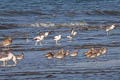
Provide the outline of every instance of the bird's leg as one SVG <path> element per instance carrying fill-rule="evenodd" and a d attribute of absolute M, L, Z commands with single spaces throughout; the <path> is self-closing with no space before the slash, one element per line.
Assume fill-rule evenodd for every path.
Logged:
<path fill-rule="evenodd" d="M 3 65 L 1 66 L 5 67 L 6 65 L 6 61 L 3 61 Z"/>
<path fill-rule="evenodd" d="M 56 43 L 57 45 L 57 41 L 56 39 Z"/>
<path fill-rule="evenodd" d="M 38 42 L 36 40 L 35 44 L 37 47 Z"/>
<path fill-rule="evenodd" d="M 16 66 L 17 62 L 17 58 L 16 57 L 12 57 L 14 58 L 12 59 L 14 63 L 13 66 Z"/>
<path fill-rule="evenodd" d="M 72 41 L 72 38 L 70 38 L 70 41 Z"/>
<path fill-rule="evenodd" d="M 40 40 L 39 44 L 42 45 L 41 41 Z"/>
<path fill-rule="evenodd" d="M 29 40 L 30 39 L 26 38 L 26 42 L 29 42 Z"/>
<path fill-rule="evenodd" d="M 103 55 L 106 56 L 106 53 Z"/>
<path fill-rule="evenodd" d="M 109 36 L 109 31 L 107 31 L 107 36 Z"/>
<path fill-rule="evenodd" d="M 71 37 L 68 41 L 68 42 L 72 42 L 72 38 Z"/>
<path fill-rule="evenodd" d="M 5 61 L 5 65 L 7 65 L 7 61 Z"/>
<path fill-rule="evenodd" d="M 44 42 L 44 38 L 43 40 L 40 41 L 43 42 Z"/>

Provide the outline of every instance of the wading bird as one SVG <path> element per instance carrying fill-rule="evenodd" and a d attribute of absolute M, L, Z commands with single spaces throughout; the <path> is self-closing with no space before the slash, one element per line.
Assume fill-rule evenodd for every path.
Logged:
<path fill-rule="evenodd" d="M 34 38 L 32 39 L 36 40 L 35 46 L 36 45 L 37 45 L 39 42 L 41 46 L 41 41 L 44 40 L 44 35 L 43 34 L 39 34 L 41 35 L 37 36 Z"/>
<path fill-rule="evenodd" d="M 24 53 L 23 53 L 19 55 L 15 55 L 17 59 L 21 60 L 24 59 Z"/>
<path fill-rule="evenodd" d="M 45 32 L 44 35 L 44 37 L 47 37 L 48 36 L 50 32 Z"/>
<path fill-rule="evenodd" d="M 47 59 L 52 59 L 54 56 L 54 52 L 52 50 L 46 54 L 45 53 L 45 57 L 47 57 Z"/>
<path fill-rule="evenodd" d="M 12 38 L 11 37 L 7 37 L 9 38 L 3 40 L 0 44 L 1 46 L 5 47 L 9 46 L 12 42 Z"/>
<path fill-rule="evenodd" d="M 69 55 L 71 56 L 77 56 L 78 54 L 78 50 L 76 50 Z"/>
<path fill-rule="evenodd" d="M 65 57 L 64 53 L 64 49 L 63 48 L 59 50 L 58 51 L 55 55 L 54 57 L 58 59 L 63 59 Z"/>
<path fill-rule="evenodd" d="M 69 36 L 66 37 L 71 40 L 72 40 L 73 36 L 74 36 L 78 33 L 72 29 L 72 30 Z"/>
<path fill-rule="evenodd" d="M 61 35 L 57 35 L 59 36 L 55 36 L 54 39 L 56 41 L 56 45 L 57 43 L 61 38 Z"/>
<path fill-rule="evenodd" d="M 2 67 L 3 65 L 5 67 L 6 66 L 8 61 L 12 60 L 14 63 L 12 66 L 16 66 L 17 62 L 17 59 L 20 59 L 20 57 L 17 57 L 14 55 L 15 54 L 9 51 L 4 51 L 0 52 L 0 61 L 4 62 L 3 63 Z"/>
<path fill-rule="evenodd" d="M 105 30 L 107 33 L 107 37 L 109 35 L 109 31 L 114 29 L 115 27 L 114 23 L 113 25 L 106 27 L 106 30 Z"/>

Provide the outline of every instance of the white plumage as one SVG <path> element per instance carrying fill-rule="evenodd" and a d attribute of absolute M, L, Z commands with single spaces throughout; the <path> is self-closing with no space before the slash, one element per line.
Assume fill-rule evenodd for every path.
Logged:
<path fill-rule="evenodd" d="M 55 36 L 54 39 L 56 41 L 56 45 L 58 40 L 59 41 L 61 39 L 61 35 L 57 35 L 59 36 Z"/>
<path fill-rule="evenodd" d="M 74 36 L 78 33 L 72 29 L 72 30 L 69 36 L 66 37 L 71 40 L 72 40 L 73 36 Z"/>
<path fill-rule="evenodd" d="M 70 35 L 66 37 L 71 40 L 72 40 L 72 37 L 74 36 Z"/>
<path fill-rule="evenodd" d="M 41 45 L 41 41 L 44 40 L 44 35 L 38 35 L 40 36 L 36 36 L 36 37 L 32 39 L 36 40 L 35 46 L 36 45 L 40 42 L 40 46 Z"/>
<path fill-rule="evenodd" d="M 115 28 L 115 25 L 111 25 L 111 26 L 106 27 L 106 32 L 107 32 Z"/>
<path fill-rule="evenodd" d="M 76 31 L 72 30 L 71 33 L 71 35 L 75 36 L 77 33 Z"/>
<path fill-rule="evenodd" d="M 44 37 L 47 37 L 49 34 L 49 32 L 45 32 L 44 35 Z"/>
<path fill-rule="evenodd" d="M 115 26 L 114 24 L 105 28 L 107 29 L 105 30 L 107 33 L 108 36 L 108 32 L 116 27 Z"/>
<path fill-rule="evenodd" d="M 0 52 L 0 61 L 3 61 L 3 65 L 1 65 L 5 67 L 6 66 L 8 61 L 12 60 L 14 62 L 13 66 L 16 66 L 17 62 L 17 58 L 16 57 L 12 52 L 8 51 L 2 51 L 4 52 Z"/>

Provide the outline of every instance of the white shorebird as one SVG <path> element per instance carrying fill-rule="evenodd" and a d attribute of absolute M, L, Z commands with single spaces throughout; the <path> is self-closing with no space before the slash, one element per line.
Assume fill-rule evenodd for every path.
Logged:
<path fill-rule="evenodd" d="M 3 63 L 2 67 L 3 65 L 5 67 L 6 66 L 8 61 L 12 60 L 14 63 L 12 66 L 16 66 L 17 62 L 17 59 L 19 59 L 19 57 L 16 57 L 12 52 L 8 51 L 1 51 L 0 54 L 0 61 L 4 62 Z"/>
<path fill-rule="evenodd" d="M 71 34 L 72 35 L 74 36 L 78 33 L 72 29 Z"/>
<path fill-rule="evenodd" d="M 106 27 L 106 30 L 105 30 L 107 33 L 107 37 L 109 35 L 109 31 L 114 29 L 115 27 L 114 23 L 113 25 Z"/>
<path fill-rule="evenodd" d="M 42 33 L 41 35 L 37 36 L 34 38 L 32 39 L 36 40 L 35 46 L 36 45 L 37 45 L 39 42 L 41 46 L 41 41 L 44 40 L 44 36 L 45 37 Z"/>
<path fill-rule="evenodd" d="M 72 40 L 73 36 L 71 35 L 67 36 L 68 39 Z"/>
<path fill-rule="evenodd" d="M 47 37 L 49 34 L 49 32 L 45 32 L 44 35 L 44 37 Z"/>
<path fill-rule="evenodd" d="M 72 40 L 73 36 L 74 36 L 78 33 L 72 29 L 72 30 L 69 36 L 66 37 L 71 40 Z"/>
<path fill-rule="evenodd" d="M 56 41 L 56 45 L 57 43 L 61 38 L 61 35 L 57 35 L 59 36 L 55 36 L 54 39 Z"/>

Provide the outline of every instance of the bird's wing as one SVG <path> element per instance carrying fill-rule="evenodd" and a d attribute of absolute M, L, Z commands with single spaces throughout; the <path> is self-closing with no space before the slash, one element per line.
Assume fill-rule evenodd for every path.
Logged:
<path fill-rule="evenodd" d="M 40 36 L 35 36 L 37 37 L 33 38 L 35 40 L 40 38 Z"/>
<path fill-rule="evenodd" d="M 54 39 L 55 39 L 59 36 L 55 36 Z"/>
<path fill-rule="evenodd" d="M 3 58 L 8 57 L 8 54 L 0 54 L 0 59 Z"/>

